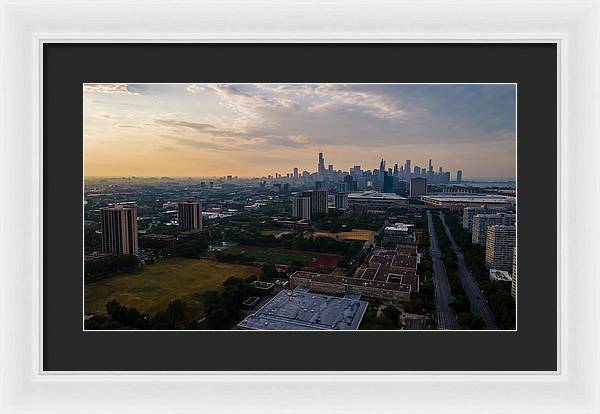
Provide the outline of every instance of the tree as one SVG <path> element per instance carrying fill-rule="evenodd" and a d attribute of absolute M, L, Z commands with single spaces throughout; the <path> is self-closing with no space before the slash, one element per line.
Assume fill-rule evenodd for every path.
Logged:
<path fill-rule="evenodd" d="M 467 296 L 461 295 L 456 295 L 450 305 L 455 311 L 460 312 L 469 312 L 470 308 L 470 302 Z"/>
<path fill-rule="evenodd" d="M 187 312 L 187 304 L 181 300 L 177 299 L 177 300 L 170 302 L 167 308 L 167 313 L 169 317 L 172 322 L 179 322 L 184 320 Z"/>

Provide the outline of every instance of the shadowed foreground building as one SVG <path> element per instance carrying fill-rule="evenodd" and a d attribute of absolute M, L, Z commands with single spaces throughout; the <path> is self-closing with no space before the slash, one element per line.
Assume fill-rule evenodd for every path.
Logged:
<path fill-rule="evenodd" d="M 297 287 L 293 290 L 282 290 L 257 311 L 244 318 L 237 326 L 242 329 L 265 330 L 357 330 L 368 306 L 368 302 L 360 300 L 360 295 L 349 294 L 343 297 L 338 297 L 309 292 L 307 288 Z"/>
<path fill-rule="evenodd" d="M 138 253 L 138 238 L 137 211 L 136 207 L 119 205 L 112 207 L 101 208 L 102 252 L 110 254 L 121 255 L 127 254 L 134 255 Z"/>

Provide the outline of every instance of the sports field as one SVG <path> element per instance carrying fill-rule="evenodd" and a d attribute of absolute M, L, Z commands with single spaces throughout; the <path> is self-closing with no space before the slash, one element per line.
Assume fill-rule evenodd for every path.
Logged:
<path fill-rule="evenodd" d="M 345 232 L 340 232 L 336 233 L 325 231 L 317 231 L 312 235 L 315 237 L 328 237 L 343 240 L 353 240 L 364 241 L 368 240 L 374 236 L 376 232 L 371 230 L 361 229 L 355 229 Z"/>
<path fill-rule="evenodd" d="M 290 265 L 294 262 L 300 262 L 304 267 L 319 268 L 331 268 L 336 266 L 339 257 L 337 255 L 313 252 L 275 248 L 265 248 L 250 246 L 240 246 L 228 251 L 230 253 L 241 254 L 254 260 L 261 263 Z"/>
<path fill-rule="evenodd" d="M 239 265 L 206 260 L 179 258 L 168 258 L 153 264 L 144 266 L 139 273 L 116 275 L 110 278 L 85 284 L 85 313 L 106 313 L 105 304 L 113 299 L 128 307 L 135 307 L 138 311 L 153 314 L 158 311 L 166 309 L 169 302 L 176 299 L 183 299 L 193 305 L 198 301 L 198 294 L 210 289 L 221 289 L 223 281 L 231 276 L 244 277 L 260 274 L 260 269 L 250 266 Z"/>

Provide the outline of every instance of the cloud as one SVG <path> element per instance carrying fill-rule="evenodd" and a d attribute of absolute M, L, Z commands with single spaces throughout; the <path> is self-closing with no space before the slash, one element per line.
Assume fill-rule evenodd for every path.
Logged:
<path fill-rule="evenodd" d="M 283 134 L 275 133 L 267 129 L 237 129 L 219 128 L 211 124 L 175 119 L 155 119 L 154 122 L 160 125 L 168 127 L 183 134 L 191 132 L 196 139 L 200 139 L 200 143 L 205 138 L 210 137 L 213 144 L 233 146 L 252 146 L 256 147 L 260 146 L 275 145 L 287 147 L 298 147 L 305 146 L 309 141 L 305 136 L 297 134 Z"/>
<path fill-rule="evenodd" d="M 200 123 L 180 120 L 170 119 L 156 119 L 153 121 L 161 125 L 175 127 L 183 127 L 192 129 L 200 131 L 213 130 L 217 128 L 210 124 Z"/>
<path fill-rule="evenodd" d="M 140 95 L 140 92 L 132 91 L 127 83 L 113 83 L 101 84 L 85 83 L 84 86 L 84 92 L 89 93 L 100 93 L 119 94 Z"/>

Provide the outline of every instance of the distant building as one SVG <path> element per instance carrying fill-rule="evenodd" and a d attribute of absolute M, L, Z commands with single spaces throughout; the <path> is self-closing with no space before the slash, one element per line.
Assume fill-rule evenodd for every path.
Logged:
<path fill-rule="evenodd" d="M 420 177 L 410 178 L 410 198 L 414 198 L 418 197 L 427 193 L 427 179 Z"/>
<path fill-rule="evenodd" d="M 126 255 L 124 254 L 134 255 L 138 253 L 138 238 L 137 211 L 135 206 L 127 206 L 117 205 L 113 207 L 101 208 L 102 248 L 102 252 L 117 255 Z"/>
<path fill-rule="evenodd" d="M 489 226 L 496 225 L 514 225 L 516 221 L 516 214 L 500 213 L 494 214 L 477 214 L 473 219 L 472 242 L 474 244 L 478 244 L 485 248 L 487 236 L 487 230 Z"/>
<path fill-rule="evenodd" d="M 327 214 L 328 208 L 328 190 L 323 188 L 312 190 L 306 190 L 302 192 L 302 197 L 310 197 L 310 207 L 311 215 L 320 214 Z"/>
<path fill-rule="evenodd" d="M 181 231 L 196 230 L 202 229 L 202 204 L 199 202 L 178 202 L 178 215 L 179 227 Z"/>
<path fill-rule="evenodd" d="M 347 210 L 348 208 L 348 195 L 346 194 L 336 194 L 335 197 L 335 208 L 339 210 Z"/>
<path fill-rule="evenodd" d="M 502 207 L 474 206 L 476 207 L 465 207 L 463 210 L 463 214 L 462 227 L 466 229 L 470 232 L 472 232 L 473 224 L 473 218 L 478 214 L 490 214 L 500 212 L 502 209 Z"/>
<path fill-rule="evenodd" d="M 341 182 L 336 184 L 336 191 L 339 193 L 345 193 L 350 191 L 350 189 L 347 182 Z"/>
<path fill-rule="evenodd" d="M 375 191 L 363 191 L 365 192 L 351 193 L 348 196 L 348 200 L 349 206 L 358 205 L 362 205 L 371 208 L 377 208 L 400 207 L 406 205 L 407 201 L 406 198 L 390 193 L 382 193 Z"/>
<path fill-rule="evenodd" d="M 172 235 L 160 234 L 145 234 L 139 238 L 141 246 L 145 248 L 174 248 L 178 239 Z"/>
<path fill-rule="evenodd" d="M 514 299 L 516 299 L 517 295 L 517 251 L 516 247 L 515 247 L 513 255 L 513 262 L 512 275 L 511 294 Z"/>
<path fill-rule="evenodd" d="M 394 177 L 388 173 L 384 173 L 383 176 L 383 192 L 386 193 L 394 193 Z"/>
<path fill-rule="evenodd" d="M 296 218 L 307 220 L 311 220 L 311 197 L 303 196 L 299 197 L 292 198 L 292 216 Z"/>
<path fill-rule="evenodd" d="M 458 184 L 462 183 L 462 170 L 457 170 L 456 177 L 456 183 Z"/>
<path fill-rule="evenodd" d="M 470 193 L 448 192 L 442 192 L 442 193 L 422 195 L 420 199 L 427 204 L 447 208 L 451 210 L 461 210 L 467 207 L 477 207 L 482 205 L 506 208 L 512 207 L 515 203 L 516 199 L 512 196 L 493 194 L 480 194 Z"/>
<path fill-rule="evenodd" d="M 400 223 L 396 223 L 392 226 L 388 226 L 384 228 L 384 242 L 396 243 L 405 244 L 412 244 L 415 240 L 414 225 L 410 224 Z"/>

